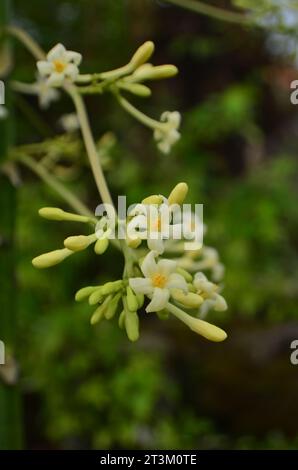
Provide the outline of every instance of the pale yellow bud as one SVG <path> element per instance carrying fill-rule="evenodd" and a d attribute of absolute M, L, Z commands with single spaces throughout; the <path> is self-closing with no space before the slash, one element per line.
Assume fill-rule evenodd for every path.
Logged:
<path fill-rule="evenodd" d="M 132 312 L 126 309 L 125 314 L 124 321 L 127 334 L 128 337 L 130 341 L 134 342 L 138 340 L 139 338 L 139 318 L 136 312 Z"/>
<path fill-rule="evenodd" d="M 184 307 L 193 309 L 198 307 L 203 303 L 204 299 L 199 295 L 191 292 L 186 294 L 180 289 L 172 289 L 171 293 L 173 298 L 178 302 L 184 306 Z"/>
<path fill-rule="evenodd" d="M 74 253 L 72 251 L 66 248 L 62 249 L 61 249 L 49 252 L 41 255 L 33 259 L 32 262 L 33 266 L 39 269 L 43 269 L 46 268 L 51 267 L 58 264 L 63 261 L 69 256 Z"/>
<path fill-rule="evenodd" d="M 146 62 L 152 56 L 155 47 L 153 42 L 152 41 L 148 41 L 143 44 L 143 45 L 139 47 L 133 56 L 130 61 L 130 64 L 135 68 L 137 68 Z"/>
<path fill-rule="evenodd" d="M 145 298 L 144 299 L 144 294 L 136 294 L 136 296 L 138 304 L 138 309 L 139 309 L 143 306 Z"/>
<path fill-rule="evenodd" d="M 89 297 L 89 303 L 90 305 L 94 305 L 98 303 L 102 302 L 104 295 L 103 297 L 102 291 L 102 287 L 100 287 L 93 291 Z"/>
<path fill-rule="evenodd" d="M 131 238 L 127 237 L 126 241 L 127 245 L 131 248 L 138 248 L 142 242 L 142 240 L 141 239 L 136 237 L 137 238 Z"/>
<path fill-rule="evenodd" d="M 183 204 L 184 201 L 188 192 L 188 186 L 186 183 L 182 182 L 178 184 L 177 184 L 172 191 L 169 196 L 168 201 L 169 205 L 177 204 L 179 205 Z"/>
<path fill-rule="evenodd" d="M 146 98 L 147 97 L 151 96 L 151 92 L 150 88 L 144 85 L 138 83 L 118 82 L 118 87 L 137 96 Z"/>
<path fill-rule="evenodd" d="M 169 64 L 157 66 L 141 67 L 135 71 L 131 78 L 129 76 L 127 80 L 139 81 L 152 80 L 164 79 L 172 77 L 178 74 L 178 70 L 176 66 Z"/>
<path fill-rule="evenodd" d="M 162 204 L 163 200 L 163 196 L 161 195 L 151 195 L 142 200 L 142 204 L 149 205 L 154 204 L 158 205 Z"/>
<path fill-rule="evenodd" d="M 127 303 L 128 309 L 132 312 L 134 312 L 138 310 L 138 301 L 136 296 L 132 290 L 130 286 L 128 286 L 126 290 L 127 294 Z"/>
<path fill-rule="evenodd" d="M 71 236 L 64 240 L 64 246 L 70 250 L 75 252 L 85 250 L 90 244 L 94 243 L 97 239 L 96 234 L 91 234 L 93 235 L 86 236 L 82 235 L 76 236 Z"/>
<path fill-rule="evenodd" d="M 123 329 L 125 325 L 125 310 L 122 310 L 122 311 L 119 316 L 118 322 L 119 328 Z"/>
<path fill-rule="evenodd" d="M 110 302 L 106 310 L 105 311 L 105 318 L 108 320 L 112 319 L 114 316 L 117 310 L 120 298 L 121 298 L 121 293 L 119 293 L 114 296 L 114 297 Z"/>
<path fill-rule="evenodd" d="M 178 267 L 177 266 L 176 271 L 177 273 L 183 276 L 185 280 L 189 283 L 193 282 L 192 281 L 192 275 L 187 271 L 182 268 Z"/>
<path fill-rule="evenodd" d="M 90 323 L 93 325 L 97 323 L 102 319 L 111 300 L 111 296 L 110 296 L 106 298 L 102 305 L 101 305 L 96 309 L 91 318 Z"/>
<path fill-rule="evenodd" d="M 75 296 L 75 300 L 79 302 L 84 300 L 92 294 L 98 287 L 92 286 L 88 286 L 83 288 L 78 291 L 77 292 Z"/>
<path fill-rule="evenodd" d="M 107 249 L 109 244 L 109 240 L 107 238 L 103 238 L 98 240 L 97 241 L 95 245 L 94 250 L 97 255 L 100 255 L 104 253 Z"/>
<path fill-rule="evenodd" d="M 88 217 L 75 214 L 63 211 L 62 209 L 53 207 L 44 207 L 39 210 L 39 214 L 40 216 L 49 220 L 62 221 L 72 221 L 86 223 L 90 222 L 92 219 Z"/>

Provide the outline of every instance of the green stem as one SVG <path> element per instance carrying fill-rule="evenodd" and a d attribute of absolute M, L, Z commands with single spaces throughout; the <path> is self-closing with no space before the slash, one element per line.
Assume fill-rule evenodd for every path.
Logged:
<path fill-rule="evenodd" d="M 16 38 L 22 43 L 23 43 L 30 53 L 34 56 L 36 60 L 44 60 L 46 57 L 45 53 L 40 47 L 37 42 L 33 40 L 34 39 L 23 30 L 15 26 L 8 26 L 5 30 L 7 33 Z"/>
<path fill-rule="evenodd" d="M 79 94 L 76 88 L 72 86 L 65 86 L 66 91 L 68 92 L 72 99 L 74 103 L 77 113 L 85 145 L 89 159 L 94 178 L 100 195 L 102 199 L 103 203 L 111 205 L 114 207 L 110 192 L 108 187 L 106 181 L 101 165 L 98 153 L 94 139 L 92 133 L 90 126 L 89 119 L 86 110 L 84 102 L 82 98 Z"/>
<path fill-rule="evenodd" d="M 196 13 L 202 14 L 220 20 L 228 22 L 242 24 L 247 25 L 251 23 L 250 18 L 244 14 L 228 11 L 224 9 L 211 5 L 195 0 L 166 0 L 167 2 L 192 11 Z"/>
<path fill-rule="evenodd" d="M 38 163 L 33 159 L 26 155 L 21 155 L 16 157 L 17 161 L 18 161 L 30 169 L 35 173 L 50 187 L 61 196 L 63 200 L 67 202 L 72 209 L 76 211 L 78 214 L 90 217 L 94 217 L 91 211 L 70 191 L 52 175 L 48 173 L 48 172 L 42 164 Z"/>
<path fill-rule="evenodd" d="M 122 107 L 131 115 L 146 126 L 154 130 L 158 129 L 164 132 L 168 130 L 168 126 L 166 123 L 162 123 L 151 118 L 146 115 L 136 108 L 118 92 L 114 91 L 114 94 L 117 100 Z"/>
<path fill-rule="evenodd" d="M 0 277 L 1 281 L 0 286 L 0 329 L 1 339 L 5 344 L 7 367 L 9 367 L 8 359 L 8 355 L 15 359 L 17 353 L 17 337 L 16 294 L 17 290 L 15 284 L 15 256 L 14 237 L 16 213 L 16 191 L 12 184 L 4 175 L 0 175 Z M 18 449 L 22 447 L 22 431 L 21 402 L 18 382 L 11 384 L 5 383 L 0 377 L 0 449 Z M 0 163 L 5 162 L 7 157 L 8 151 L 13 139 L 13 114 L 10 104 L 9 92 L 7 93 L 6 100 L 9 111 L 9 116 L 5 119 L 0 121 Z M 0 4 L 0 27 L 8 22 L 8 14 L 10 3 L 8 0 L 2 0 Z M 0 45 L 0 49 L 7 47 L 7 39 L 2 38 Z"/>

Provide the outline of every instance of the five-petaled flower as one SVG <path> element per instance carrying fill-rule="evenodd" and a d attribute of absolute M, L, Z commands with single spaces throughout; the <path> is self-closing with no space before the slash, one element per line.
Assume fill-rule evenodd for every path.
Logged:
<path fill-rule="evenodd" d="M 154 132 L 154 138 L 157 142 L 157 145 L 160 151 L 166 154 L 168 154 L 175 143 L 180 139 L 181 135 L 178 130 L 180 126 L 181 120 L 181 114 L 177 111 L 172 112 L 166 111 L 161 116 L 161 121 L 165 127 L 162 129 L 156 129 Z"/>
<path fill-rule="evenodd" d="M 193 285 L 197 289 L 197 293 L 202 296 L 205 300 L 200 308 L 200 312 L 204 317 L 208 313 L 209 309 L 213 309 L 216 311 L 224 311 L 228 308 L 226 301 L 223 296 L 218 293 L 218 286 L 212 282 L 208 281 L 207 277 L 201 272 L 195 274 Z"/>
<path fill-rule="evenodd" d="M 187 292 L 187 284 L 183 276 L 175 272 L 177 264 L 174 260 L 162 259 L 156 262 L 155 257 L 155 253 L 151 251 L 146 256 L 141 265 L 141 270 L 145 278 L 130 278 L 129 281 L 130 286 L 136 294 L 146 294 L 151 300 L 146 309 L 146 312 L 156 312 L 165 308 L 169 300 L 171 293 L 171 289 L 180 289 Z"/>
<path fill-rule="evenodd" d="M 82 58 L 82 54 L 72 51 L 68 51 L 62 44 L 58 44 L 52 48 L 47 55 L 46 60 L 37 61 L 37 67 L 41 77 L 47 78 L 47 85 L 57 87 L 62 86 L 65 80 L 69 80 L 73 82 L 77 79 L 79 72 L 78 66 L 80 65 Z"/>

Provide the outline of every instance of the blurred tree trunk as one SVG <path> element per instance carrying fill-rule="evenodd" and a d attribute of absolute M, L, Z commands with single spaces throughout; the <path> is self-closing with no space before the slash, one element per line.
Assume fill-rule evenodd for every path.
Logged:
<path fill-rule="evenodd" d="M 15 375 L 16 325 L 16 305 L 15 266 L 14 235 L 16 207 L 16 193 L 15 189 L 7 177 L 0 171 L 0 339 L 5 343 L 5 365 L 0 366 L 1 371 L 0 378 L 0 449 L 20 449 L 22 437 L 20 396 Z M 13 140 L 13 116 L 11 106 L 9 106 L 9 92 L 6 85 L 6 105 L 9 110 L 7 118 L 0 120 L 0 166 L 5 162 L 7 151 Z M 9 46 L 7 39 L 1 33 L 0 42 L 0 61 L 1 77 L 4 82 L 7 75 L 7 67 L 9 60 L 7 51 Z M 0 0 L 0 28 L 8 22 L 9 14 L 10 0 Z"/>

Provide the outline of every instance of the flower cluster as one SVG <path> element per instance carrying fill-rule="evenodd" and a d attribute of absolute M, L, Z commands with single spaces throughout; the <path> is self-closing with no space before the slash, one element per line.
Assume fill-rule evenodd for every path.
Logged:
<path fill-rule="evenodd" d="M 60 96 L 57 88 L 68 86 L 75 86 L 80 94 L 96 94 L 108 91 L 112 93 L 123 108 L 136 119 L 153 131 L 154 138 L 160 151 L 164 153 L 169 153 L 172 147 L 180 138 L 179 130 L 181 119 L 180 113 L 176 111 L 172 112 L 168 111 L 162 113 L 160 121 L 152 119 L 133 106 L 122 94 L 127 93 L 145 98 L 151 96 L 151 89 L 144 82 L 173 77 L 178 71 L 174 64 L 155 66 L 148 62 L 154 51 L 154 45 L 151 41 L 147 41 L 138 49 L 127 64 L 117 69 L 102 73 L 80 74 L 79 68 L 83 56 L 78 52 L 67 50 L 64 45 L 59 43 L 50 50 L 44 59 L 37 62 L 38 75 L 36 83 L 30 84 L 15 84 L 16 90 L 37 95 L 39 99 L 39 103 L 42 108 L 47 108 L 51 102 L 57 100 Z"/>
<path fill-rule="evenodd" d="M 140 226 L 142 231 L 145 225 L 154 228 L 154 234 L 158 234 L 157 239 L 151 239 L 151 231 L 146 231 L 146 248 L 142 244 L 142 238 L 127 238 L 123 247 L 118 239 L 113 242 L 122 249 L 125 256 L 125 268 L 123 278 L 101 285 L 84 287 L 77 292 L 76 297 L 77 302 L 89 298 L 89 304 L 97 307 L 91 317 L 91 323 L 94 324 L 105 318 L 109 320 L 117 316 L 119 326 L 125 329 L 130 340 L 135 342 L 139 337 L 139 317 L 145 304 L 145 313 L 155 313 L 162 317 L 174 315 L 195 332 L 212 341 L 222 341 L 227 337 L 224 331 L 202 319 L 211 308 L 219 312 L 227 309 L 226 301 L 219 292 L 219 286 L 208 279 L 201 269 L 191 274 L 195 270 L 181 267 L 188 259 L 190 268 L 201 263 L 202 269 L 215 269 L 215 254 L 211 248 L 206 248 L 208 254 L 199 261 L 184 253 L 179 257 L 174 258 L 178 251 L 173 251 L 173 247 L 177 248 L 173 237 L 183 225 L 184 219 L 175 222 L 175 212 L 183 203 L 189 187 L 184 183 L 178 183 L 167 198 L 160 195 L 149 196 L 143 200 L 143 204 L 137 204 L 127 219 L 127 231 L 132 224 Z M 98 217 L 88 217 L 66 212 L 61 209 L 48 207 L 38 211 L 41 216 L 50 220 L 79 222 L 87 224 L 91 230 L 90 235 L 77 235 L 66 238 L 63 248 L 39 256 L 33 260 L 33 265 L 38 268 L 46 268 L 59 263 L 73 254 L 94 245 L 94 252 L 99 255 L 106 251 L 110 242 L 111 230 L 107 216 Z M 148 220 L 148 215 L 138 211 L 144 206 L 157 208 L 157 217 Z M 162 208 L 171 208 L 169 213 L 171 217 L 165 217 Z M 163 237 L 164 226 L 169 230 L 165 241 Z M 192 217 L 188 213 L 187 222 L 192 221 Z M 163 257 L 164 253 L 168 253 L 172 258 Z M 198 251 L 202 252 L 205 248 L 201 247 Z"/>

